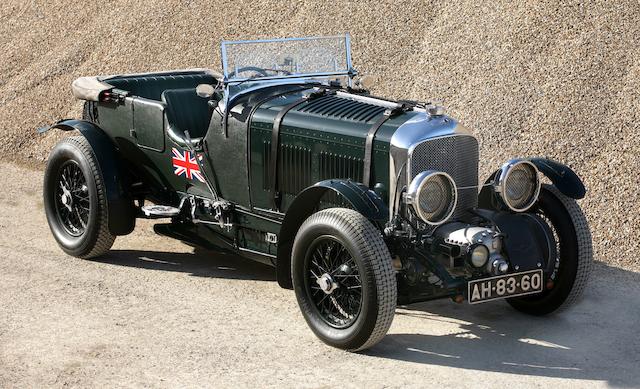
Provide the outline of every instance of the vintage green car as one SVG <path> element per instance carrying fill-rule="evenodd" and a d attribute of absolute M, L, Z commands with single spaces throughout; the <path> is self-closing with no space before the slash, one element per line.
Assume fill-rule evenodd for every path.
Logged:
<path fill-rule="evenodd" d="M 349 35 L 325 37 L 222 42 L 223 74 L 204 69 L 78 78 L 72 85 L 74 96 L 85 101 L 82 120 L 63 120 L 43 129 L 76 130 L 79 135 L 65 138 L 51 151 L 44 178 L 44 205 L 53 236 L 66 253 L 85 259 L 107 254 L 116 236 L 132 233 L 137 218 L 159 219 L 154 231 L 190 244 L 224 250 L 274 266 L 280 286 L 294 289 L 302 314 L 315 334 L 329 345 L 353 351 L 369 348 L 383 338 L 391 325 L 397 305 L 448 297 L 459 303 L 476 303 L 504 298 L 519 311 L 540 316 L 566 307 L 575 301 L 585 288 L 592 261 L 591 238 L 587 222 L 576 201 L 586 194 L 580 178 L 566 165 L 544 158 L 510 159 L 482 182 L 478 177 L 479 148 L 477 138 L 436 104 L 412 101 L 392 101 L 370 95 L 351 63 Z"/>

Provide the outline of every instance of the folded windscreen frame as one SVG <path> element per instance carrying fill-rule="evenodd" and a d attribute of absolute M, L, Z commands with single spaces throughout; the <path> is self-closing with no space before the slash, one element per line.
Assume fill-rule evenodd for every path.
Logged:
<path fill-rule="evenodd" d="M 223 41 L 221 45 L 221 53 L 223 72 L 225 82 L 230 83 L 243 82 L 249 80 L 260 80 L 311 77 L 350 77 L 355 74 L 351 61 L 350 38 L 347 34 L 338 36 L 294 38 L 240 41 Z"/>

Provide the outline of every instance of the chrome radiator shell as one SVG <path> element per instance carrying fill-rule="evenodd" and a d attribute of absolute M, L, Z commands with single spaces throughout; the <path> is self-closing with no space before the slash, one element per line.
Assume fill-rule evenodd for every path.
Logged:
<path fill-rule="evenodd" d="M 398 128 L 392 137 L 390 151 L 390 196 L 389 201 L 390 219 L 391 221 L 400 208 L 402 189 L 409 186 L 413 177 L 422 171 L 427 170 L 443 171 L 452 176 L 458 188 L 458 204 L 453 215 L 454 219 L 458 217 L 466 210 L 477 206 L 478 196 L 478 163 L 479 157 L 477 140 L 466 128 L 450 117 L 446 116 L 432 116 L 425 112 L 420 112 Z"/>
<path fill-rule="evenodd" d="M 466 210 L 477 207 L 478 201 L 478 160 L 479 156 L 477 139 L 469 135 L 450 135 L 427 140 L 412 146 L 409 150 L 409 155 L 407 167 L 409 183 L 418 173 L 427 170 L 433 170 L 447 173 L 452 177 L 456 185 L 458 193 L 458 201 L 452 217 L 457 218 Z"/>

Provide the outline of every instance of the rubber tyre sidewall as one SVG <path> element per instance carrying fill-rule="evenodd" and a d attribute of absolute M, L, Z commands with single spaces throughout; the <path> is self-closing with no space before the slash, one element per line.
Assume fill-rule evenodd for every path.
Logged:
<path fill-rule="evenodd" d="M 44 207 L 49 226 L 54 237 L 62 249 L 68 254 L 78 257 L 84 256 L 91 251 L 96 244 L 100 230 L 99 207 L 104 207 L 106 204 L 99 204 L 96 179 L 102 179 L 93 173 L 89 158 L 93 159 L 92 155 L 86 156 L 85 152 L 72 143 L 71 137 L 58 143 L 50 155 L 44 177 Z M 65 163 L 71 160 L 77 163 L 85 177 L 91 204 L 87 226 L 84 233 L 77 237 L 70 235 L 60 221 L 56 209 L 55 200 L 56 186 L 60 184 L 58 180 L 60 170 Z"/>
<path fill-rule="evenodd" d="M 302 313 L 309 326 L 318 338 L 330 345 L 338 348 L 351 350 L 359 348 L 367 342 L 375 327 L 378 313 L 377 288 L 375 277 L 370 263 L 364 259 L 359 249 L 353 242 L 353 237 L 333 225 L 321 223 L 305 223 L 298 232 L 292 254 L 292 273 L 294 288 Z M 347 328 L 339 329 L 331 326 L 321 318 L 305 290 L 304 277 L 305 268 L 304 263 L 308 249 L 314 240 L 322 235 L 330 235 L 339 241 L 349 252 L 357 264 L 362 279 L 362 294 L 363 298 L 360 313 L 355 322 Z"/>

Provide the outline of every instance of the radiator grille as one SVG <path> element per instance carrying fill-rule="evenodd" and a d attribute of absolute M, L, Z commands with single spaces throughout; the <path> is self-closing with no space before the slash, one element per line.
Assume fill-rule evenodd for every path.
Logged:
<path fill-rule="evenodd" d="M 453 217 L 458 217 L 466 210 L 477 207 L 478 199 L 478 167 L 479 153 L 477 140 L 471 136 L 450 136 L 424 141 L 415 147 L 410 157 L 410 178 L 412 179 L 419 173 L 426 170 L 433 170 L 446 172 L 452 177 L 458 188 L 458 202 Z"/>

